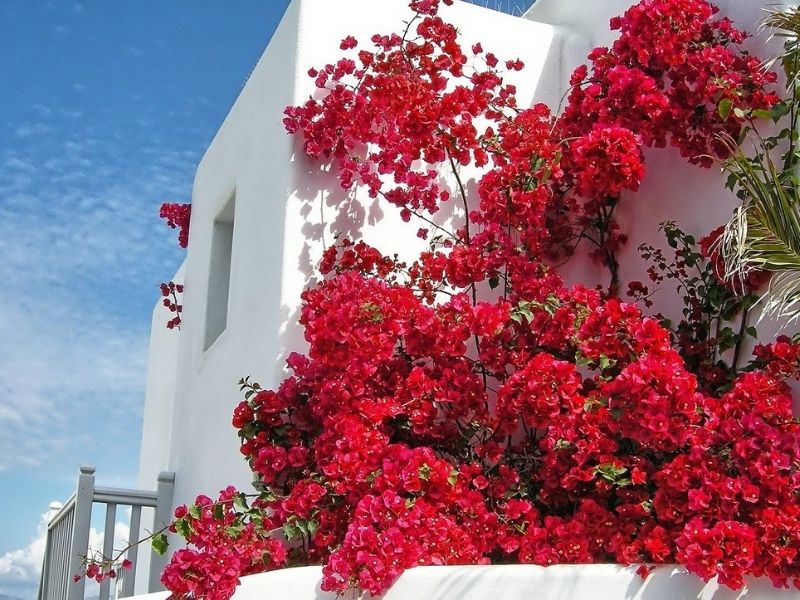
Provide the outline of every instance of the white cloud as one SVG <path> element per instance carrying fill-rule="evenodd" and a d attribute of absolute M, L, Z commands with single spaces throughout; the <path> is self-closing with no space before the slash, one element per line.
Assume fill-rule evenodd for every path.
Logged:
<path fill-rule="evenodd" d="M 130 430 L 137 420 L 139 393 L 143 386 L 145 367 L 146 336 L 122 332 L 107 322 L 88 320 L 73 307 L 59 305 L 58 300 L 39 298 L 27 308 L 0 299 L 0 313 L 5 317 L 0 323 L 0 338 L 16 342 L 0 346 L 0 470 L 21 465 L 38 465 L 92 446 L 92 440 L 112 432 L 115 423 Z M 37 318 L 31 318 L 30 309 L 38 312 Z"/>
<path fill-rule="evenodd" d="M 53 130 L 51 127 L 43 123 L 40 122 L 18 127 L 14 130 L 14 135 L 20 138 L 29 138 L 41 134 L 48 133 Z"/>
<path fill-rule="evenodd" d="M 36 170 L 35 165 L 31 162 L 26 160 L 22 160 L 17 157 L 11 156 L 4 161 L 3 166 L 8 169 L 14 169 L 20 171 L 31 172 Z"/>
<path fill-rule="evenodd" d="M 0 557 L 0 592 L 25 597 L 33 598 L 38 588 L 46 543 L 47 524 L 52 513 L 48 511 L 42 515 L 38 525 L 36 535 L 29 544 L 22 548 L 10 551 Z M 94 528 L 90 528 L 88 556 L 102 552 L 104 540 L 104 531 Z M 126 546 L 129 535 L 129 528 L 127 524 L 116 521 L 114 531 L 114 549 L 119 550 Z M 96 582 L 87 581 L 86 595 L 90 597 L 97 594 L 96 590 L 97 586 Z"/>
<path fill-rule="evenodd" d="M 35 589 L 38 583 L 46 541 L 46 529 L 49 513 L 44 513 L 41 518 L 38 527 L 36 536 L 28 545 L 23 548 L 8 552 L 0 557 L 0 589 L 6 589 L 11 590 L 29 588 Z"/>
<path fill-rule="evenodd" d="M 155 138 L 135 152 L 147 162 L 130 173 L 128 149 L 100 142 L 90 134 L 53 140 L 43 148 L 29 140 L 34 130 L 43 131 L 47 124 L 17 130 L 18 139 L 31 145 L 0 152 L 0 231 L 0 336 L 6 343 L 0 345 L 0 471 L 17 466 L 51 465 L 56 461 L 66 468 L 115 454 L 119 439 L 125 443 L 125 460 L 133 463 L 146 374 L 147 322 L 132 323 L 126 314 L 131 297 L 156 303 L 158 282 L 168 279 L 181 253 L 173 249 L 174 235 L 156 218 L 159 202 L 181 198 L 188 188 L 196 155 L 162 147 Z M 165 267 L 169 255 L 175 262 Z"/>

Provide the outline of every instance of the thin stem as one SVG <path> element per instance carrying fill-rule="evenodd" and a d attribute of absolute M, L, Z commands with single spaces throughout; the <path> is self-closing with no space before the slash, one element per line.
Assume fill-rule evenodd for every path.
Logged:
<path fill-rule="evenodd" d="M 742 314 L 738 336 L 735 347 L 732 363 L 732 367 L 735 373 L 738 369 L 738 364 L 745 333 L 747 328 L 747 324 L 749 313 L 749 308 L 746 304 L 742 310 Z"/>
<path fill-rule="evenodd" d="M 448 159 L 459 189 L 465 214 L 465 235 L 467 244 L 469 244 L 471 237 L 470 233 L 469 212 L 466 191 L 457 169 L 455 162 L 448 151 Z"/>
<path fill-rule="evenodd" d="M 798 84 L 795 79 L 792 83 L 792 95 L 790 105 L 790 138 L 789 146 L 784 163 L 784 171 L 788 171 L 796 162 L 794 150 L 795 146 L 795 136 L 797 133 L 797 113 L 796 111 Z M 793 59 L 794 63 L 792 72 L 797 73 L 798 63 L 798 53 L 796 52 Z"/>
<path fill-rule="evenodd" d="M 447 236 L 451 238 L 458 243 L 462 243 L 458 237 L 448 230 L 437 224 L 417 211 L 409 208 L 406 205 L 405 208 L 413 215 Z M 386 196 L 385 192 L 379 190 L 378 194 L 391 204 L 391 202 Z"/>
<path fill-rule="evenodd" d="M 598 224 L 598 231 L 600 238 L 600 247 L 605 256 L 606 265 L 609 269 L 611 276 L 609 287 L 609 294 L 616 297 L 619 284 L 619 266 L 614 250 L 606 247 L 608 227 L 614 212 L 615 204 L 609 199 L 610 205 L 603 205 L 599 207 L 600 218 Z"/>

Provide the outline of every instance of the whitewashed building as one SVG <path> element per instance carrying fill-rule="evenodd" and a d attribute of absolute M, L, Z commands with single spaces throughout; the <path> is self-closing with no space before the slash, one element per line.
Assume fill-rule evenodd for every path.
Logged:
<path fill-rule="evenodd" d="M 213 494 L 230 483 L 246 490 L 251 478 L 231 422 L 232 409 L 241 400 L 236 381 L 247 374 L 266 388 L 276 386 L 284 376 L 283 365 L 288 352 L 305 348 L 297 320 L 301 291 L 315 278 L 315 263 L 336 232 L 355 233 L 386 252 L 416 253 L 409 243 L 417 225 L 402 223 L 393 207 L 380 206 L 363 194 L 344 194 L 334 176 L 303 157 L 298 141 L 285 133 L 282 120 L 284 106 L 302 103 L 316 90 L 306 72 L 337 57 L 339 41 L 348 34 L 365 41 L 374 33 L 396 31 L 409 14 L 406 0 L 293 0 L 266 50 L 199 165 L 193 187 L 191 235 L 186 259 L 173 280 L 185 283 L 183 323 L 179 332 L 164 328 L 171 315 L 157 304 L 153 316 L 139 474 L 141 487 L 149 488 L 162 470 L 175 472 L 174 505 L 189 502 L 199 493 Z M 557 108 L 566 90 L 570 74 L 594 47 L 613 40 L 607 21 L 634 3 L 627 0 L 540 0 L 522 16 L 512 16 L 460 1 L 442 10 L 447 19 L 459 25 L 465 46 L 478 41 L 501 58 L 521 58 L 527 69 L 507 76 L 517 86 L 520 105 L 543 102 Z M 684 598 L 797 598 L 796 594 L 777 592 L 761 581 L 741 595 L 663 568 L 643 586 L 632 570 L 609 565 L 586 567 L 427 567 L 406 573 L 386 598 L 555 598 L 670 600 Z M 630 237 L 621 261 L 621 280 L 645 279 L 636 248 L 643 241 L 658 243 L 658 223 L 672 217 L 690 233 L 701 235 L 726 221 L 736 200 L 723 187 L 720 172 L 691 167 L 672 149 L 648 151 L 648 174 L 639 192 L 622 200 L 618 218 Z M 318 592 L 319 569 L 310 567 L 249 578 L 240 595 L 244 598 L 334 598 Z M 740 27 L 755 32 L 765 4 L 762 0 L 722 0 L 717 3 Z M 607 276 L 594 266 L 577 262 L 569 266 L 567 278 L 593 285 Z M 762 36 L 748 42 L 763 57 L 777 51 Z"/>

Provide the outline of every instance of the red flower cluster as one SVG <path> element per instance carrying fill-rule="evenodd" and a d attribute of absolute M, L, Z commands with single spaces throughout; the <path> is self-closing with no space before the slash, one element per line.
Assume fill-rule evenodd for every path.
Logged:
<path fill-rule="evenodd" d="M 377 595 L 411 565 L 498 562 L 561 563 L 565 562 L 682 563 L 706 579 L 718 574 L 723 583 L 739 588 L 742 576 L 768 574 L 777 585 L 800 581 L 800 501 L 798 425 L 791 417 L 791 397 L 778 369 L 742 374 L 731 390 L 718 397 L 699 392 L 696 380 L 671 346 L 668 332 L 630 306 L 577 287 L 494 307 L 459 297 L 431 309 L 406 288 L 346 272 L 306 293 L 302 319 L 310 346 L 308 357 L 293 355 L 288 362 L 294 373 L 276 392 L 256 390 L 237 409 L 233 420 L 243 439 L 242 449 L 262 482 L 276 497 L 268 506 L 277 523 L 304 524 L 304 561 L 325 561 L 324 589 L 342 590 L 354 584 Z M 488 387 L 468 352 L 466 343 L 477 333 L 483 364 L 495 364 Z M 799 353 L 782 346 L 777 351 L 797 369 Z"/>
<path fill-rule="evenodd" d="M 259 511 L 255 515 L 244 499 L 244 495 L 230 487 L 221 492 L 216 502 L 205 496 L 199 496 L 191 507 L 181 506 L 175 510 L 176 520 L 170 529 L 183 535 L 196 549 L 183 548 L 175 552 L 170 563 L 160 578 L 174 598 L 203 598 L 209 600 L 226 600 L 232 596 L 241 576 L 264 571 L 284 565 L 286 558 L 286 549 L 280 541 L 270 536 L 273 532 L 273 523 L 267 515 Z"/>
<path fill-rule="evenodd" d="M 662 147 L 669 143 L 693 164 L 710 167 L 714 157 L 725 157 L 729 149 L 723 139 L 737 139 L 744 125 L 752 116 L 770 108 L 778 101 L 778 95 L 765 89 L 777 80 L 775 73 L 760 68 L 761 61 L 740 48 L 746 34 L 733 27 L 729 19 L 715 17 L 718 9 L 705 0 L 643 0 L 610 22 L 612 29 L 620 30 L 620 36 L 610 48 L 598 47 L 590 54 L 591 68 L 582 65 L 572 74 L 568 105 L 558 121 L 562 136 L 571 142 L 565 155 L 568 163 L 578 161 L 574 192 L 592 201 L 579 208 L 574 217 L 574 235 L 587 237 L 596 248 L 592 256 L 611 269 L 613 292 L 617 282 L 615 252 L 626 240 L 612 216 L 622 189 L 636 190 L 643 174 L 642 154 L 637 145 Z M 619 159 L 606 162 L 619 169 L 609 177 L 603 170 L 608 167 L 581 168 L 580 162 L 587 154 L 585 145 L 601 131 L 610 128 L 624 145 L 618 147 Z M 593 171 L 597 171 L 598 181 L 592 181 Z M 571 201 L 565 201 L 566 210 L 572 206 Z M 589 152 L 589 161 L 598 155 Z"/>
<path fill-rule="evenodd" d="M 411 2 L 416 14 L 404 35 L 372 36 L 373 50 L 356 50 L 359 43 L 352 37 L 345 38 L 341 47 L 356 55 L 308 72 L 318 87 L 327 90 L 327 95 L 319 101 L 312 99 L 302 106 L 286 108 L 284 121 L 288 132 L 302 134 L 306 153 L 313 158 L 333 158 L 342 186 L 347 189 L 356 182 L 364 183 L 372 197 L 380 195 L 403 209 L 406 216 L 419 211 L 436 212 L 450 193 L 440 185 L 437 167 L 442 164 L 486 164 L 493 137 L 492 128 L 479 129 L 479 120 L 497 121 L 502 119 L 501 109 L 514 107 L 514 87 L 505 86 L 496 68 L 497 60 L 491 54 L 485 55 L 488 70 L 467 75 L 464 68 L 468 60 L 457 41 L 457 28 L 437 16 L 439 0 Z M 518 70 L 523 65 L 515 60 L 510 66 Z M 474 54 L 481 55 L 483 50 L 475 47 Z"/>
<path fill-rule="evenodd" d="M 132 568 L 133 564 L 129 559 L 117 560 L 97 556 L 85 560 L 82 572 L 72 575 L 73 582 L 78 582 L 84 577 L 95 580 L 98 584 L 107 579 L 115 579 L 122 570 L 128 570 Z"/>
<path fill-rule="evenodd" d="M 176 328 L 180 329 L 182 311 L 183 307 L 178 298 L 178 294 L 182 294 L 184 290 L 184 285 L 171 282 L 159 284 L 163 304 L 170 312 L 175 313 L 175 316 L 167 322 L 166 327 L 170 329 Z"/>
<path fill-rule="evenodd" d="M 161 205 L 159 216 L 167 221 L 167 226 L 173 229 L 179 228 L 178 241 L 181 248 L 186 248 L 188 244 L 189 227 L 191 214 L 191 204 L 165 203 Z"/>
<path fill-rule="evenodd" d="M 741 127 L 738 116 L 723 118 L 711 103 L 717 92 L 736 99 L 738 109 L 771 105 L 760 85 L 769 81 L 744 54 L 731 50 L 743 37 L 700 0 L 644 0 L 615 24 L 623 34 L 611 50 L 596 50 L 590 85 L 574 89 L 566 115 L 557 121 L 543 105 L 516 111 L 513 87 L 503 83 L 496 57 L 477 44 L 471 50 L 487 68 L 468 72 L 455 28 L 438 17 L 438 0 L 415 0 L 407 35 L 373 36 L 373 50 L 360 49 L 354 37 L 344 38 L 341 48 L 355 54 L 310 74 L 328 95 L 286 110 L 286 129 L 302 136 L 308 156 L 333 163 L 345 188 L 357 183 L 435 229 L 430 249 L 408 266 L 359 241 L 342 240 L 325 252 L 321 269 L 329 278 L 305 291 L 300 318 L 309 350 L 286 360 L 291 373 L 275 391 L 241 380 L 244 398 L 232 415 L 246 457 L 264 494 L 245 519 L 230 508 L 231 489 L 217 505 L 204 497 L 179 517 L 175 528 L 199 549 L 178 551 L 163 580 L 178 597 L 228 598 L 239 575 L 280 564 L 323 564 L 323 590 L 341 591 L 354 586 L 379 595 L 406 569 L 415 565 L 514 562 L 542 564 L 613 561 L 624 564 L 681 562 L 694 572 L 737 588 L 745 575 L 768 575 L 776 585 L 800 584 L 800 425 L 791 418 L 791 396 L 783 378 L 797 373 L 799 354 L 786 342 L 758 351 L 758 360 L 727 389 L 701 386 L 665 329 L 634 306 L 579 286 L 570 288 L 540 260 L 570 240 L 575 222 L 604 220 L 594 240 L 602 261 L 614 268 L 613 250 L 625 239 L 614 227 L 612 212 L 622 190 L 635 190 L 644 174 L 641 144 L 663 145 L 668 138 L 690 156 L 715 133 Z M 426 217 L 450 197 L 437 169 L 448 168 L 468 215 L 464 227 L 450 232 Z M 479 205 L 471 211 L 456 167 L 469 164 L 487 169 L 478 184 Z M 267 533 L 280 526 L 288 543 L 283 547 Z M 677 127 L 694 101 L 689 129 Z M 482 282 L 496 292 L 479 302 Z"/>
<path fill-rule="evenodd" d="M 729 19 L 715 17 L 718 9 L 705 0 L 643 0 L 612 21 L 611 28 L 620 31 L 620 36 L 611 48 L 597 48 L 590 54 L 591 72 L 585 67 L 577 69 L 571 81 L 573 88 L 561 124 L 568 135 L 584 135 L 598 125 L 624 127 L 639 135 L 645 145 L 664 146 L 668 141 L 693 163 L 710 166 L 713 156 L 726 156 L 726 147 L 718 141 L 721 133 L 737 139 L 748 114 L 755 110 L 768 109 L 779 100 L 775 93 L 765 91 L 765 86 L 776 81 L 775 73 L 760 68 L 761 61 L 740 48 L 746 34 L 733 27 Z"/>

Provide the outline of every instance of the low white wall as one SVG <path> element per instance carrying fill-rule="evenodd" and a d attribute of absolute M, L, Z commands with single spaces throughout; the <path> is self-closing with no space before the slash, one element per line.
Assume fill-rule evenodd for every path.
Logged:
<path fill-rule="evenodd" d="M 645 581 L 637 575 L 635 567 L 623 567 L 615 565 L 557 565 L 549 567 L 526 565 L 501 565 L 497 566 L 456 566 L 416 567 L 405 572 L 381 598 L 387 600 L 682 600 L 786 600 L 799 598 L 797 590 L 775 589 L 767 579 L 750 580 L 744 589 L 737 591 L 719 586 L 714 580 L 705 585 L 702 580 L 680 568 L 668 566 L 657 567 Z M 352 600 L 360 597 L 352 593 L 341 596 L 320 590 L 321 567 L 301 567 L 281 570 L 245 577 L 233 598 L 239 600 Z M 141 600 L 161 600 L 167 598 L 167 593 L 137 597 Z M 372 597 L 366 593 L 364 600 Z"/>

